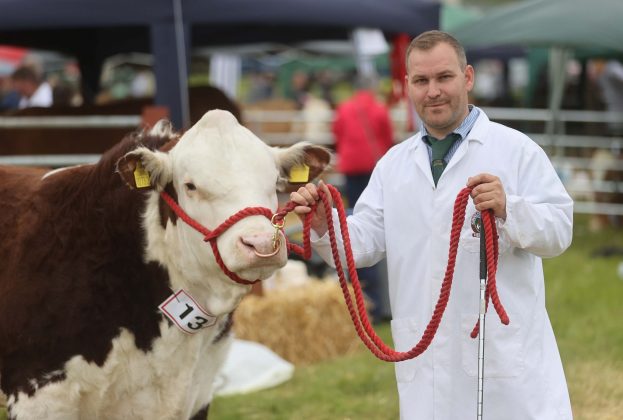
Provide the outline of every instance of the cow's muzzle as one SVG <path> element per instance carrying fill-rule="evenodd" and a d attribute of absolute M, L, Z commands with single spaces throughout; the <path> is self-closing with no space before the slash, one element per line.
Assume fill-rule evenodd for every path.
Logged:
<path fill-rule="evenodd" d="M 282 220 L 286 213 L 273 213 L 270 209 L 263 207 L 248 207 L 239 211 L 227 219 L 216 228 L 214 230 L 210 230 L 188 215 L 168 193 L 161 191 L 160 195 L 178 217 L 191 227 L 203 235 L 205 241 L 210 243 L 216 261 L 224 273 L 231 279 L 237 283 L 247 285 L 251 285 L 261 280 L 248 280 L 241 278 L 236 274 L 227 268 L 221 257 L 217 244 L 217 239 L 221 234 L 243 218 L 256 215 L 262 215 L 271 220 L 271 223 L 275 229 L 272 239 L 272 251 L 266 252 L 260 249 L 259 252 L 254 246 L 254 251 L 257 256 L 261 258 L 268 258 L 277 255 L 280 250 L 282 241 L 284 221 Z"/>

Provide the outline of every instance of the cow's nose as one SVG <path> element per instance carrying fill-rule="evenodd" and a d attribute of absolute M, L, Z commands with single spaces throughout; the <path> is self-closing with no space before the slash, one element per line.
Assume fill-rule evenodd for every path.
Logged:
<path fill-rule="evenodd" d="M 278 253 L 281 245 L 282 239 L 280 236 L 275 238 L 274 234 L 264 233 L 258 233 L 254 234 L 241 236 L 241 240 L 244 245 L 252 249 L 255 254 L 260 257 L 272 257 Z"/>

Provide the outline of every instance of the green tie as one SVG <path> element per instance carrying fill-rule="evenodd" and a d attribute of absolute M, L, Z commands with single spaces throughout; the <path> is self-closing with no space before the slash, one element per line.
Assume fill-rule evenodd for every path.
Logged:
<path fill-rule="evenodd" d="M 438 181 L 446 166 L 446 162 L 444 158 L 456 140 L 461 138 L 460 134 L 455 133 L 451 133 L 443 139 L 439 140 L 429 135 L 428 136 L 432 150 L 432 157 L 431 166 L 434 183 L 437 186 Z"/>

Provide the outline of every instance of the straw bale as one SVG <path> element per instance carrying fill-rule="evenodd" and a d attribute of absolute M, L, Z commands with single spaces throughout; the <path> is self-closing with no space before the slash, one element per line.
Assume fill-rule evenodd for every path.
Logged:
<path fill-rule="evenodd" d="M 234 315 L 234 330 L 237 338 L 258 342 L 266 346 L 283 358 L 296 365 L 308 364 L 352 353 L 363 349 L 350 318 L 339 284 L 334 281 L 312 281 L 300 286 L 279 290 L 267 291 L 263 296 L 249 295 L 241 302 Z"/>

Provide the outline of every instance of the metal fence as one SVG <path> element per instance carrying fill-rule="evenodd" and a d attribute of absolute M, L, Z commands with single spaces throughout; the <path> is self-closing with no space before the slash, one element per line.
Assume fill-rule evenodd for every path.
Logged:
<path fill-rule="evenodd" d="M 623 138 L 608 134 L 608 123 L 623 123 L 623 115 L 608 112 L 564 110 L 555 113 L 547 109 L 482 108 L 492 120 L 501 122 L 524 132 L 545 150 L 570 194 L 574 199 L 576 212 L 581 213 L 612 215 L 623 215 L 623 179 L 623 157 L 621 153 L 623 146 Z M 245 121 L 248 127 L 269 144 L 285 145 L 302 140 L 311 141 L 329 146 L 333 146 L 333 137 L 329 130 L 332 117 L 330 113 L 305 114 L 293 111 L 260 111 L 250 110 L 245 112 Z M 391 112 L 395 130 L 395 142 L 401 142 L 413 133 L 407 130 L 407 113 L 403 110 L 396 110 Z M 315 131 L 311 137 L 305 130 L 305 123 L 325 124 L 325 131 Z M 614 180 L 607 179 L 604 175 L 615 173 Z M 547 134 L 548 125 L 554 127 L 554 133 Z M 275 127 L 289 127 L 289 130 L 274 130 Z M 613 203 L 613 198 L 619 195 L 619 203 Z"/>
<path fill-rule="evenodd" d="M 608 112 L 563 110 L 554 113 L 546 109 L 484 108 L 490 118 L 525 132 L 546 151 L 563 182 L 575 201 L 575 212 L 582 213 L 623 216 L 623 157 L 621 153 L 623 146 L 623 137 L 611 135 L 608 131 L 608 124 L 623 123 L 623 115 Z M 327 112 L 310 113 L 302 111 L 244 110 L 245 125 L 268 144 L 284 146 L 303 140 L 332 147 L 334 140 L 329 128 L 334 114 Z M 32 117 L 0 117 L 0 128 L 29 128 L 38 127 L 43 129 L 58 128 L 119 128 L 127 127 L 129 132 L 141 124 L 140 116 L 94 116 Z M 0 156 L 0 164 L 45 166 L 56 167 L 95 162 L 100 156 L 95 154 L 67 154 L 63 155 L 34 155 Z M 396 142 L 402 141 L 413 134 L 407 130 L 407 113 L 403 110 L 393 110 L 392 114 Z M 332 182 L 339 185 L 341 181 L 340 173 L 330 174 Z M 553 133 L 547 133 L 549 127 L 554 127 Z"/>

